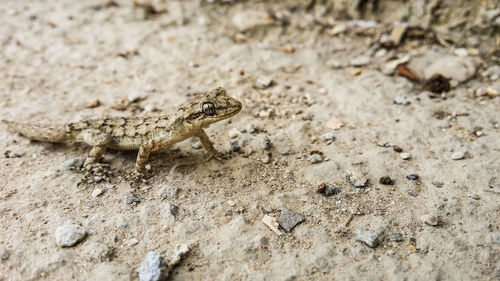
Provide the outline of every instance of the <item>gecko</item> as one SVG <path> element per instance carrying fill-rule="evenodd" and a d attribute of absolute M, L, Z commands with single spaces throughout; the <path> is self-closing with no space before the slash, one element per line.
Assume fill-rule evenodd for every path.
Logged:
<path fill-rule="evenodd" d="M 229 96 L 224 88 L 220 87 L 209 91 L 195 94 L 178 108 L 175 113 L 160 116 L 148 117 L 111 117 L 100 119 L 95 119 L 60 125 L 39 125 L 18 123 L 13 121 L 1 120 L 11 131 L 33 140 L 55 143 L 69 141 L 83 142 L 92 147 L 84 163 L 84 167 L 97 163 L 108 148 L 118 150 L 138 150 L 135 167 L 138 174 L 143 172 L 149 157 L 152 152 L 162 149 L 167 149 L 175 144 L 191 137 L 197 137 L 209 155 L 208 159 L 214 158 L 220 160 L 219 154 L 212 144 L 204 129 L 214 123 L 231 117 L 240 112 L 242 105 L 239 101 Z"/>

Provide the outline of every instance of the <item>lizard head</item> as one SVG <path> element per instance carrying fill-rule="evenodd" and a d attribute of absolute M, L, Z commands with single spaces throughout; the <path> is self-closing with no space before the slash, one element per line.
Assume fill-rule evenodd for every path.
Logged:
<path fill-rule="evenodd" d="M 180 107 L 178 112 L 183 115 L 185 120 L 197 126 L 204 127 L 221 120 L 229 118 L 237 114 L 242 109 L 242 104 L 237 100 L 229 96 L 224 88 L 220 87 L 210 91 L 196 94 L 193 97 Z"/>

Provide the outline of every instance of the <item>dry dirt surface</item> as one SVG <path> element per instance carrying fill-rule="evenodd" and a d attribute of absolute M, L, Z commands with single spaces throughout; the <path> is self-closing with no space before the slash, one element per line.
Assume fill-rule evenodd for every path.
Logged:
<path fill-rule="evenodd" d="M 102 161 L 106 172 L 87 175 L 77 167 L 90 148 L 82 144 L 49 144 L 29 140 L 0 128 L 0 280 L 183 280 L 500 280 L 500 115 L 498 45 L 480 45 L 497 34 L 467 38 L 462 46 L 424 31 L 367 21 L 341 21 L 328 17 L 327 11 L 296 9 L 274 2 L 210 3 L 198 1 L 131 2 L 127 1 L 15 1 L 0 2 L 0 118 L 19 122 L 53 124 L 109 116 L 148 116 L 171 112 L 191 94 L 221 86 L 243 103 L 243 110 L 233 118 L 212 125 L 207 131 L 217 149 L 225 153 L 226 161 L 205 161 L 206 153 L 195 139 L 182 142 L 172 150 L 154 154 L 150 159 L 151 171 L 142 182 L 130 178 L 137 152 L 109 151 Z M 491 10 L 486 18 L 492 26 L 500 24 L 500 11 Z M 445 77 L 423 86 L 435 74 Z M 178 261 L 172 262 L 171 253 L 177 253 Z"/>

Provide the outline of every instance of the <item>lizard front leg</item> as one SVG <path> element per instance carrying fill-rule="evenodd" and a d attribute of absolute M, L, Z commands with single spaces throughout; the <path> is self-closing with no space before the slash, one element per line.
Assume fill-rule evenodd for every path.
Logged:
<path fill-rule="evenodd" d="M 148 141 L 140 146 L 136 162 L 136 171 L 140 173 L 140 172 L 144 171 L 145 166 L 149 158 L 150 153 L 160 149 L 165 149 L 171 146 L 173 141 L 161 139 L 154 139 Z"/>
<path fill-rule="evenodd" d="M 207 135 L 202 128 L 196 134 L 196 135 L 200 140 L 201 143 L 207 152 L 208 152 L 209 156 L 207 159 L 207 161 L 211 159 L 212 158 L 214 158 L 220 161 L 222 161 L 221 157 L 219 157 L 219 155 L 218 151 L 214 148 Z"/>
<path fill-rule="evenodd" d="M 88 156 L 85 161 L 84 166 L 85 167 L 94 163 L 98 162 L 101 157 L 106 150 L 107 146 L 111 143 L 111 136 L 98 130 L 87 130 L 83 132 L 83 140 L 86 144 L 93 146 Z"/>

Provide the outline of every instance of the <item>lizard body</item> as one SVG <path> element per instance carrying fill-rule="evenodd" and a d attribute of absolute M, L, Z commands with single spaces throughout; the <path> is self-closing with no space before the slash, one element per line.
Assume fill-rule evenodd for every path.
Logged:
<path fill-rule="evenodd" d="M 161 149 L 166 149 L 176 143 L 191 137 L 198 137 L 210 156 L 217 158 L 217 152 L 203 129 L 215 122 L 229 118 L 237 114 L 242 108 L 241 103 L 228 95 L 225 89 L 218 88 L 211 91 L 197 94 L 180 106 L 178 110 L 173 114 L 155 117 L 113 117 L 101 119 L 96 119 L 55 126 L 24 124 L 8 121 L 3 121 L 11 130 L 33 140 L 52 142 L 72 141 L 83 142 L 93 147 L 86 160 L 85 165 L 97 162 L 108 148 L 119 150 L 139 150 L 136 162 L 137 171 L 143 170 L 151 152 Z"/>

